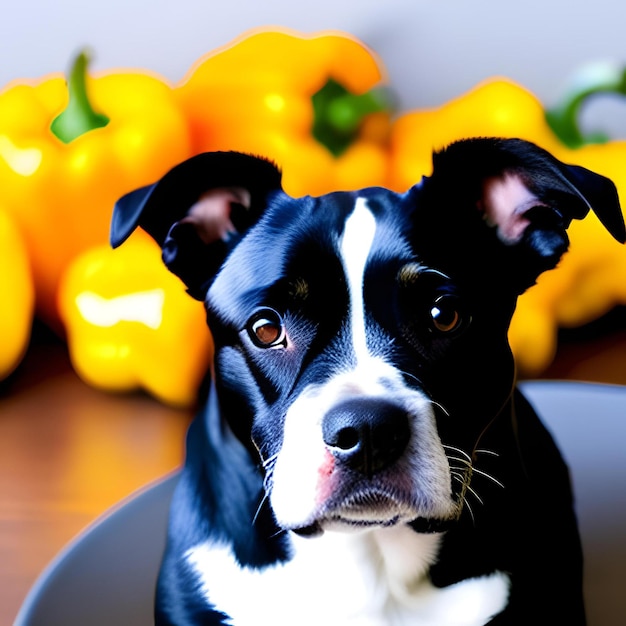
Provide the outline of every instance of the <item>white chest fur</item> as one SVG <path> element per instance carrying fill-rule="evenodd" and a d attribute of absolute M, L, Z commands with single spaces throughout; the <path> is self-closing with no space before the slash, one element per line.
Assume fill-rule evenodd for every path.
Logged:
<path fill-rule="evenodd" d="M 307 539 L 294 536 L 295 555 L 289 562 L 262 570 L 239 567 L 228 547 L 202 544 L 188 551 L 186 558 L 197 573 L 203 592 L 218 609 L 230 615 L 234 626 L 415 626 L 481 626 L 506 606 L 509 584 L 508 577 L 499 573 L 487 577 L 468 580 L 444 589 L 433 588 L 425 573 L 435 559 L 440 538 L 435 535 L 419 535 L 406 526 L 351 534 L 327 532 L 323 537 Z"/>

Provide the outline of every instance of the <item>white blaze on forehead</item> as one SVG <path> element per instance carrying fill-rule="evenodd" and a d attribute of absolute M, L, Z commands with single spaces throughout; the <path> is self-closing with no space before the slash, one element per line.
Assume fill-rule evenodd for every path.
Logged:
<path fill-rule="evenodd" d="M 366 199 L 358 198 L 353 212 L 346 221 L 340 247 L 341 255 L 349 291 L 350 305 L 350 318 L 353 346 L 358 361 L 368 357 L 365 323 L 365 309 L 363 297 L 363 285 L 365 269 L 373 242 L 376 229 L 376 219 L 368 207 Z"/>

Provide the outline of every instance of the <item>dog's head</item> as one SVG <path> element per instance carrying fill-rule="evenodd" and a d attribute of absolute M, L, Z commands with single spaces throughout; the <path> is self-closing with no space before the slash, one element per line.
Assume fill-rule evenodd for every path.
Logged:
<path fill-rule="evenodd" d="M 624 242 L 625 232 L 615 188 L 609 180 L 581 168 L 564 165 L 534 145 L 518 140 L 477 139 L 459 142 L 435 155 L 433 174 L 401 195 L 381 188 L 293 199 L 281 191 L 279 170 L 265 160 L 236 153 L 210 153 L 197 156 L 172 169 L 160 182 L 124 196 L 114 208 L 112 243 L 119 246 L 139 224 L 162 245 L 165 264 L 185 282 L 192 296 L 205 301 L 215 345 L 214 380 L 221 415 L 258 463 L 274 514 L 280 526 L 302 532 L 331 528 L 383 526 L 407 521 L 422 529 L 436 529 L 438 521 L 457 518 L 471 475 L 471 465 L 481 435 L 507 403 L 514 383 L 514 367 L 506 335 L 517 297 L 544 271 L 555 266 L 568 245 L 566 230 L 571 220 L 583 218 L 591 207 L 614 237 Z"/>

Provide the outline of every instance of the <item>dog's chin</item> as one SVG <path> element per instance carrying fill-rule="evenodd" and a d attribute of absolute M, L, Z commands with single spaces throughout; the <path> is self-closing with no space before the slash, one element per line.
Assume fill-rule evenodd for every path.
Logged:
<path fill-rule="evenodd" d="M 320 535 L 327 531 L 356 532 L 365 530 L 389 528 L 399 525 L 410 525 L 416 532 L 425 533 L 444 532 L 451 524 L 453 520 L 424 515 L 417 509 L 409 504 L 397 500 L 385 494 L 377 493 L 371 493 L 364 496 L 355 496 L 348 498 L 333 506 L 326 506 L 312 521 L 290 530 L 301 536 L 311 537 Z"/>

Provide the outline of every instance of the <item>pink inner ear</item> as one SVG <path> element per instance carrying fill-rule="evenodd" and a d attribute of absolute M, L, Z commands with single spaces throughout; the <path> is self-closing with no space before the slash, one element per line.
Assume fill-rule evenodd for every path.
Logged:
<path fill-rule="evenodd" d="M 531 208 L 543 204 L 526 186 L 518 175 L 511 173 L 507 173 L 503 176 L 489 178 L 484 181 L 482 198 L 478 205 L 479 209 L 483 212 L 485 220 L 491 225 L 496 227 L 500 239 L 506 243 L 515 243 L 520 240 L 526 228 L 530 222 L 525 216 L 526 212 Z"/>
<path fill-rule="evenodd" d="M 205 243 L 209 244 L 219 240 L 226 240 L 228 235 L 237 232 L 230 218 L 231 204 L 237 204 L 249 208 L 251 203 L 250 193 L 245 188 L 229 187 L 212 189 L 203 194 L 200 198 L 190 209 L 181 223 L 190 223 L 194 225 L 201 240 Z"/>

